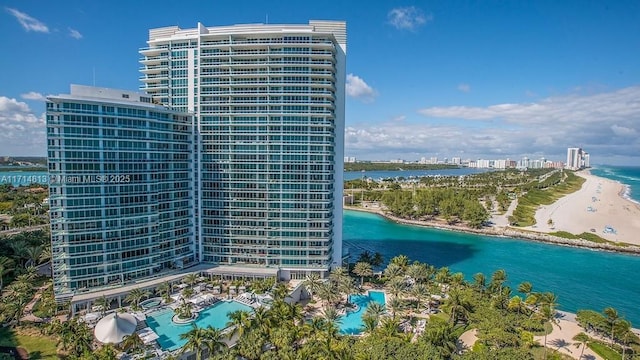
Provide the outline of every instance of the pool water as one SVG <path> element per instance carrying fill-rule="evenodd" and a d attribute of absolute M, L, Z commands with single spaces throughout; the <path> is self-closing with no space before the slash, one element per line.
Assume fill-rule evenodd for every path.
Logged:
<path fill-rule="evenodd" d="M 163 301 L 159 298 L 154 298 L 147 300 L 140 303 L 139 305 L 145 310 L 146 310 L 159 306 L 162 302 Z"/>
<path fill-rule="evenodd" d="M 349 302 L 358 306 L 357 311 L 349 312 L 341 319 L 340 330 L 341 334 L 356 335 L 361 333 L 363 325 L 362 317 L 364 314 L 369 303 L 374 302 L 384 305 L 386 304 L 385 299 L 385 293 L 380 291 L 370 291 L 365 295 L 350 295 Z"/>
<path fill-rule="evenodd" d="M 175 350 L 181 348 L 188 340 L 180 340 L 180 335 L 186 333 L 192 329 L 194 324 L 202 329 L 208 326 L 218 329 L 224 329 L 229 321 L 227 314 L 239 310 L 254 312 L 251 307 L 235 301 L 221 301 L 201 311 L 195 321 L 188 324 L 180 325 L 172 323 L 172 318 L 174 315 L 174 311 L 169 309 L 156 312 L 147 315 L 146 321 L 148 325 L 159 337 L 157 341 L 163 350 Z"/>

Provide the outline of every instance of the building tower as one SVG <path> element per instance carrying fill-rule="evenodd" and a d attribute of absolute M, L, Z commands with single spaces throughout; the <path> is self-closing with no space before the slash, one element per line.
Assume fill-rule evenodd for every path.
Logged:
<path fill-rule="evenodd" d="M 52 250 L 52 260 L 55 296 L 58 301 L 68 301 L 74 294 L 110 285 L 118 285 L 137 279 L 150 277 L 164 269 L 185 266 L 195 261 L 193 209 L 192 146 L 192 116 L 152 104 L 149 95 L 128 91 L 72 85 L 70 94 L 47 97 L 46 109 Z"/>
<path fill-rule="evenodd" d="M 331 267 L 342 265 L 342 199 L 344 147 L 344 122 L 346 39 L 346 22 L 310 21 L 308 25 L 240 25 L 208 28 L 200 24 L 194 29 L 181 29 L 175 26 L 149 30 L 148 47 L 140 50 L 143 76 L 141 88 L 156 101 L 177 110 L 194 112 L 196 117 L 195 136 L 196 257 L 199 261 L 213 264 L 279 268 L 281 278 L 303 278 L 310 272 L 318 272 L 324 277 Z"/>

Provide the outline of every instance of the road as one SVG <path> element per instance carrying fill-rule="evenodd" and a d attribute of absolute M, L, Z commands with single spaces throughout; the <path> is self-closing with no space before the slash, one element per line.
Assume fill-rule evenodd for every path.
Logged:
<path fill-rule="evenodd" d="M 8 236 L 13 235 L 24 232 L 31 232 L 45 229 L 49 227 L 49 224 L 43 224 L 41 225 L 32 226 L 26 227 L 17 228 L 6 230 L 4 230 L 0 231 L 0 236 Z"/>

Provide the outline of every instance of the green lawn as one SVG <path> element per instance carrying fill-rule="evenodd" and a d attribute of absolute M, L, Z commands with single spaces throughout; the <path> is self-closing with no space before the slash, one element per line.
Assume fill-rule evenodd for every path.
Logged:
<path fill-rule="evenodd" d="M 0 346 L 17 347 L 23 347 L 30 353 L 30 359 L 58 359 L 55 340 L 40 334 L 36 328 L 30 328 L 22 330 L 17 330 L 6 328 L 0 328 Z"/>
<path fill-rule="evenodd" d="M 585 179 L 577 176 L 573 172 L 565 171 L 566 178 L 560 183 L 545 189 L 532 189 L 518 199 L 518 205 L 510 219 L 510 223 L 515 223 L 521 227 L 535 225 L 535 212 L 540 205 L 549 205 L 564 196 L 574 192 L 580 189 L 585 181 Z M 547 224 L 538 224 L 542 226 Z"/>
<path fill-rule="evenodd" d="M 602 343 L 598 342 L 591 342 L 587 344 L 589 348 L 606 360 L 621 360 L 622 358 L 621 354 L 612 349 L 608 346 Z"/>

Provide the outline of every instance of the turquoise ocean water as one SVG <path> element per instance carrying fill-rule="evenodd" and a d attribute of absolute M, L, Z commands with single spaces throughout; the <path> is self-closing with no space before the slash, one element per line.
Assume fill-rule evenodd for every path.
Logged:
<path fill-rule="evenodd" d="M 497 269 L 505 269 L 508 275 L 508 282 L 514 290 L 520 282 L 527 281 L 532 283 L 535 291 L 551 291 L 559 296 L 559 309 L 574 312 L 580 309 L 591 309 L 599 311 L 609 306 L 614 307 L 636 327 L 640 327 L 640 256 L 625 255 L 577 248 L 567 247 L 514 239 L 483 236 L 397 224 L 373 214 L 345 210 L 344 221 L 344 247 L 349 249 L 353 260 L 363 251 L 380 252 L 387 261 L 394 256 L 401 254 L 407 255 L 410 259 L 428 263 L 438 267 L 448 266 L 453 272 L 463 272 L 469 281 L 475 273 L 482 272 L 488 277 Z"/>
<path fill-rule="evenodd" d="M 610 179 L 621 182 L 627 186 L 627 191 L 624 196 L 635 202 L 640 203 L 640 167 L 637 166 L 633 167 L 628 166 L 624 167 L 620 166 L 612 166 L 598 165 L 591 169 L 591 173 L 594 175 Z"/>

